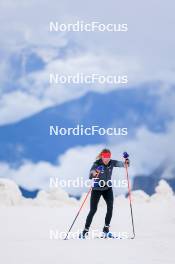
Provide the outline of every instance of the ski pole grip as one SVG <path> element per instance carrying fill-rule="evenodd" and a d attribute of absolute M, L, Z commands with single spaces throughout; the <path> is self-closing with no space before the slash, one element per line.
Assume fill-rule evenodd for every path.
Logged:
<path fill-rule="evenodd" d="M 123 152 L 123 156 L 126 160 L 129 156 L 130 155 L 126 152 Z"/>

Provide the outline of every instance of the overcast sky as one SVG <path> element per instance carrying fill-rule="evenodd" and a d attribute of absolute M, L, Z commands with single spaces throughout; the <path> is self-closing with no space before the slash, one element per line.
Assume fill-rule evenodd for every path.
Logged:
<path fill-rule="evenodd" d="M 128 87 L 147 81 L 156 81 L 161 80 L 167 83 L 174 83 L 175 60 L 174 49 L 175 44 L 174 29 L 175 20 L 174 13 L 174 1 L 132 1 L 89 1 L 85 3 L 81 1 L 59 1 L 55 0 L 49 1 L 22 1 L 12 0 L 10 1 L 1 1 L 0 6 L 1 20 L 0 27 L 1 34 L 0 45 L 1 43 L 0 54 L 1 59 L 0 66 L 0 85 L 1 97 L 0 101 L 1 105 L 0 124 L 15 122 L 20 120 L 50 106 L 64 102 L 83 95 L 90 90 L 94 90 L 98 92 L 106 91 L 119 88 L 118 86 L 109 87 L 85 86 L 86 85 L 70 87 L 70 85 L 61 85 L 56 88 L 52 87 L 48 84 L 48 76 L 51 71 L 57 71 L 60 73 L 68 73 L 83 72 L 87 74 L 91 72 L 95 72 L 107 74 L 127 74 L 129 79 Z M 53 33 L 49 32 L 49 21 L 57 21 L 61 23 L 74 23 L 78 20 L 82 20 L 86 22 L 97 21 L 104 23 L 127 23 L 129 28 L 128 32 L 109 33 L 110 32 L 57 33 Z M 28 56 L 24 49 L 33 51 L 44 60 L 45 67 L 39 71 L 30 73 L 26 73 L 25 68 L 25 62 Z M 17 87 L 6 95 L 6 93 L 14 83 L 14 69 L 10 59 L 12 54 L 20 54 L 23 59 L 23 68 L 15 82 Z M 62 52 L 64 49 L 64 57 Z M 14 104 L 14 97 L 16 100 Z"/>
<path fill-rule="evenodd" d="M 88 73 L 93 72 L 108 74 L 119 72 L 122 74 L 127 73 L 129 78 L 128 88 L 139 87 L 139 83 L 158 81 L 164 82 L 156 92 L 160 95 L 158 114 L 174 112 L 175 93 L 173 87 L 175 80 L 175 36 L 174 32 L 175 18 L 174 14 L 175 4 L 174 0 L 168 1 L 152 0 L 142 1 L 138 0 L 118 1 L 114 0 L 102 1 L 85 1 L 31 0 L 0 0 L 0 30 L 1 34 L 0 43 L 0 125 L 12 123 L 28 117 L 50 106 L 56 105 L 84 95 L 88 91 L 107 92 L 112 89 L 118 89 L 118 86 L 108 87 L 102 87 L 81 85 L 81 87 L 64 85 L 51 88 L 48 83 L 48 75 L 52 70 L 61 73 L 70 73 L 81 72 Z M 111 142 L 110 143 L 115 155 L 120 158 L 123 149 L 128 149 L 132 155 L 134 164 L 131 170 L 131 175 L 138 173 L 148 173 L 158 166 L 168 156 L 172 156 L 173 147 L 174 119 L 167 127 L 166 133 L 158 135 L 149 131 L 145 127 L 139 128 L 134 139 L 118 146 Z M 76 148 L 66 152 L 61 158 L 61 162 L 59 166 L 43 163 L 33 164 L 29 161 L 16 171 L 5 164 L 1 164 L 1 176 L 7 175 L 26 187 L 45 187 L 48 180 L 49 175 L 60 174 L 64 177 L 68 175 L 67 164 L 80 151 Z M 61 23 L 75 23 L 78 19 L 86 22 L 97 21 L 104 23 L 128 23 L 129 32 L 109 33 L 49 33 L 49 21 L 57 21 Z M 90 146 L 81 149 L 82 166 L 80 170 L 82 175 L 86 174 L 92 159 L 92 155 L 95 156 L 101 146 Z M 28 73 L 25 66 L 28 54 L 32 51 L 44 61 L 44 67 L 39 70 Z M 12 58 L 14 54 L 22 57 L 22 70 L 12 64 Z M 77 171 L 72 171 L 71 177 L 75 178 Z M 36 179 L 36 174 L 40 176 Z"/>

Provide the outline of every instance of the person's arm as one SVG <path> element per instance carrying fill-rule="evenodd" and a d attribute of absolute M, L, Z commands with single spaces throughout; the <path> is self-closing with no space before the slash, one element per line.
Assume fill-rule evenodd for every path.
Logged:
<path fill-rule="evenodd" d="M 115 167 L 125 167 L 125 162 L 116 160 L 112 160 L 114 168 Z M 126 159 L 127 165 L 130 166 L 130 160 L 128 159 Z"/>

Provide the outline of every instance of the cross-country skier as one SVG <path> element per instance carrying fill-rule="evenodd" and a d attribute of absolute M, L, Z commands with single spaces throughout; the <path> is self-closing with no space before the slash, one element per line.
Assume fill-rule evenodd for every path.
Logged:
<path fill-rule="evenodd" d="M 103 232 L 106 237 L 109 233 L 109 228 L 113 210 L 113 194 L 111 178 L 113 169 L 115 167 L 125 167 L 125 162 L 111 159 L 111 151 L 108 149 L 103 149 L 97 157 L 96 161 L 94 163 L 91 168 L 89 176 L 90 179 L 94 179 L 94 182 L 91 194 L 90 203 L 90 211 L 86 219 L 85 227 L 83 231 L 80 235 L 80 238 L 86 238 L 87 235 L 93 218 L 97 210 L 98 203 L 102 195 L 107 205 L 107 211 L 105 219 L 105 224 L 103 228 Z M 126 162 L 129 167 L 130 162 L 128 158 L 127 157 Z"/>

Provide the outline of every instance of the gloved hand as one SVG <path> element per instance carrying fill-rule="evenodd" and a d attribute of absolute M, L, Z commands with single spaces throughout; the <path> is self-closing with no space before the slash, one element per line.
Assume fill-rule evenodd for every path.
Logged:
<path fill-rule="evenodd" d="M 126 160 L 129 156 L 130 155 L 126 152 L 123 152 L 123 156 Z"/>
<path fill-rule="evenodd" d="M 94 178 L 95 177 L 98 175 L 99 175 L 99 173 L 103 170 L 103 166 L 98 166 L 96 169 L 91 171 L 92 174 Z"/>
<path fill-rule="evenodd" d="M 96 170 L 92 170 L 91 173 L 93 177 L 96 177 L 98 173 L 98 171 Z"/>
<path fill-rule="evenodd" d="M 126 164 L 129 166 L 130 165 L 130 161 L 128 157 L 129 157 L 129 155 L 126 151 L 125 153 L 124 151 L 123 156 L 125 159 Z"/>

